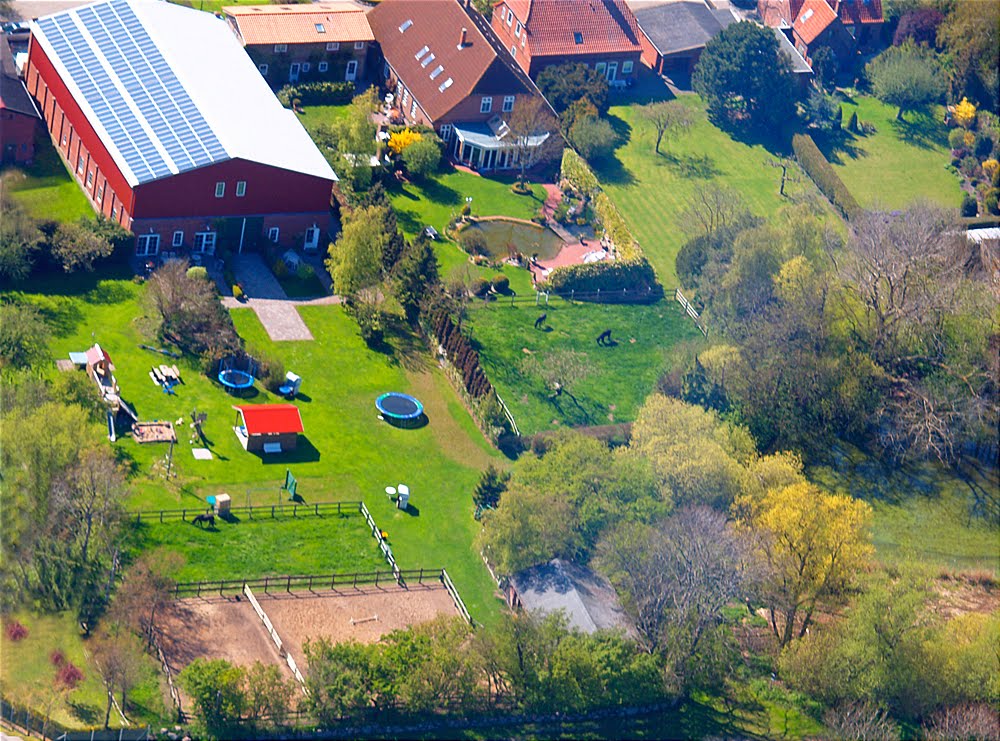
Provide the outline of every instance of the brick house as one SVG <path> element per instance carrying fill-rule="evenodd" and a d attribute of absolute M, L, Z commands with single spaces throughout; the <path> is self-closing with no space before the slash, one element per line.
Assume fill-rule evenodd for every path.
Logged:
<path fill-rule="evenodd" d="M 626 84 L 638 75 L 642 51 L 641 33 L 634 15 L 623 0 L 501 0 L 493 5 L 492 28 L 522 69 L 534 80 L 546 67 L 571 62 L 583 63 L 604 74 L 610 83 Z"/>
<path fill-rule="evenodd" d="M 670 76 L 679 75 L 689 76 L 693 71 L 706 44 L 726 27 L 737 20 L 729 10 L 719 10 L 712 8 L 703 0 L 682 0 L 658 5 L 637 7 L 635 14 L 642 35 L 643 53 L 642 62 L 658 74 Z"/>
<path fill-rule="evenodd" d="M 0 38 L 0 164 L 30 164 L 34 157 L 34 139 L 42 117 L 17 73 L 10 47 L 6 38 Z"/>
<path fill-rule="evenodd" d="M 148 258 L 163 252 L 211 255 L 222 242 L 239 251 L 266 239 L 284 246 L 317 249 L 331 222 L 331 189 L 336 176 L 293 112 L 282 107 L 224 22 L 214 16 L 170 3 L 135 0 L 106 0 L 33 20 L 25 77 L 27 89 L 37 102 L 53 142 L 96 211 L 136 234 L 135 255 Z"/>
<path fill-rule="evenodd" d="M 758 0 L 758 12 L 765 25 L 782 31 L 804 58 L 811 62 L 818 48 L 829 48 L 835 53 L 842 69 L 850 66 L 859 51 L 869 51 L 875 48 L 880 41 L 884 22 L 881 0 Z"/>
<path fill-rule="evenodd" d="M 351 81 L 367 79 L 369 59 L 375 55 L 374 38 L 364 8 L 349 2 L 321 2 L 309 4 L 238 6 L 222 8 L 225 18 L 264 78 L 275 88 L 300 81 Z"/>
<path fill-rule="evenodd" d="M 384 0 L 369 12 L 368 18 L 383 55 L 382 83 L 393 108 L 409 124 L 431 126 L 448 145 L 448 153 L 457 161 L 480 170 L 511 169 L 517 165 L 515 153 L 506 137 L 506 120 L 520 99 L 541 96 L 534 84 L 508 54 L 491 29 L 488 21 L 464 0 Z"/>

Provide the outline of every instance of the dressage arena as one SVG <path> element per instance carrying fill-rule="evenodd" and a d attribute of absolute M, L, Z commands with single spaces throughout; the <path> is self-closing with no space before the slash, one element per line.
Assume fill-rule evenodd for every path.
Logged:
<path fill-rule="evenodd" d="M 173 677 L 196 658 L 224 659 L 246 667 L 257 661 L 281 666 L 286 676 L 292 678 L 293 672 L 283 653 L 290 655 L 303 675 L 307 671 L 303 645 L 307 639 L 325 637 L 336 643 L 352 639 L 370 644 L 392 631 L 431 620 L 440 615 L 455 616 L 460 615 L 449 592 L 441 582 L 428 580 L 423 583 L 410 583 L 406 589 L 395 585 L 367 586 L 325 591 L 254 591 L 253 595 L 282 644 L 280 651 L 269 629 L 246 594 L 217 595 L 176 600 L 159 611 L 156 620 L 160 644 Z"/>

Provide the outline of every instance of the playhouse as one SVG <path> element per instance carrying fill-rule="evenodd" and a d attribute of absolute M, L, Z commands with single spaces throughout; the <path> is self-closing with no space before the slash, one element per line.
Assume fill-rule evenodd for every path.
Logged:
<path fill-rule="evenodd" d="M 97 384 L 102 400 L 116 408 L 119 401 L 119 389 L 117 381 L 113 374 L 115 368 L 108 353 L 96 343 L 85 352 L 86 372 Z"/>
<path fill-rule="evenodd" d="M 304 430 L 299 410 L 294 404 L 258 404 L 252 405 L 233 406 L 237 413 L 236 424 L 233 429 L 244 448 L 249 452 L 269 454 L 286 452 L 295 450 L 299 436 Z"/>

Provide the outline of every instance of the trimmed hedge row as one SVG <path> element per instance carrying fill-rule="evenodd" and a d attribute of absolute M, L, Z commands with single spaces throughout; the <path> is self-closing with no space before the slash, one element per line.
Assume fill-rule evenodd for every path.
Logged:
<path fill-rule="evenodd" d="M 341 105 L 350 103 L 355 94 L 355 83 L 340 81 L 341 82 L 319 81 L 292 85 L 287 85 L 280 89 L 276 94 L 282 105 L 288 108 L 292 108 L 292 100 L 298 99 L 301 105 Z"/>
<path fill-rule="evenodd" d="M 861 212 L 861 207 L 810 136 L 806 134 L 794 134 L 792 141 L 793 150 L 800 165 L 823 193 L 849 220 Z"/>
<path fill-rule="evenodd" d="M 547 281 L 547 288 L 561 296 L 581 300 L 589 300 L 612 303 L 641 303 L 658 301 L 663 295 L 662 286 L 657 282 L 654 270 L 644 256 L 634 260 L 579 264 L 556 268 L 550 274 Z"/>
<path fill-rule="evenodd" d="M 574 150 L 570 147 L 564 147 L 561 165 L 562 177 L 567 180 L 578 190 L 589 195 L 599 190 L 599 182 L 584 159 Z"/>
<path fill-rule="evenodd" d="M 493 388 L 480 364 L 478 353 L 454 323 L 450 315 L 444 310 L 439 310 L 429 317 L 429 326 L 433 328 L 434 335 L 447 354 L 449 361 L 461 376 L 466 389 L 473 399 L 479 399 L 493 392 Z"/>
<path fill-rule="evenodd" d="M 633 236 L 624 219 L 607 194 L 602 191 L 597 193 L 592 200 L 593 207 L 595 212 L 616 248 L 619 261 L 632 262 L 642 260 L 643 256 L 637 240 Z"/>

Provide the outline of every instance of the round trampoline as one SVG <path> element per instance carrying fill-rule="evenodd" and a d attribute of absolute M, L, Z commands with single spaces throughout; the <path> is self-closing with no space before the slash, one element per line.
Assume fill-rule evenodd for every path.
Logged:
<path fill-rule="evenodd" d="M 383 418 L 396 426 L 405 427 L 416 427 L 422 423 L 424 412 L 423 405 L 415 398 L 409 395 L 397 392 L 389 392 L 377 397 L 375 404 L 377 409 Z"/>
<path fill-rule="evenodd" d="M 233 369 L 226 369 L 219 372 L 218 379 L 228 393 L 238 395 L 253 387 L 255 378 L 251 374 L 244 371 Z"/>

